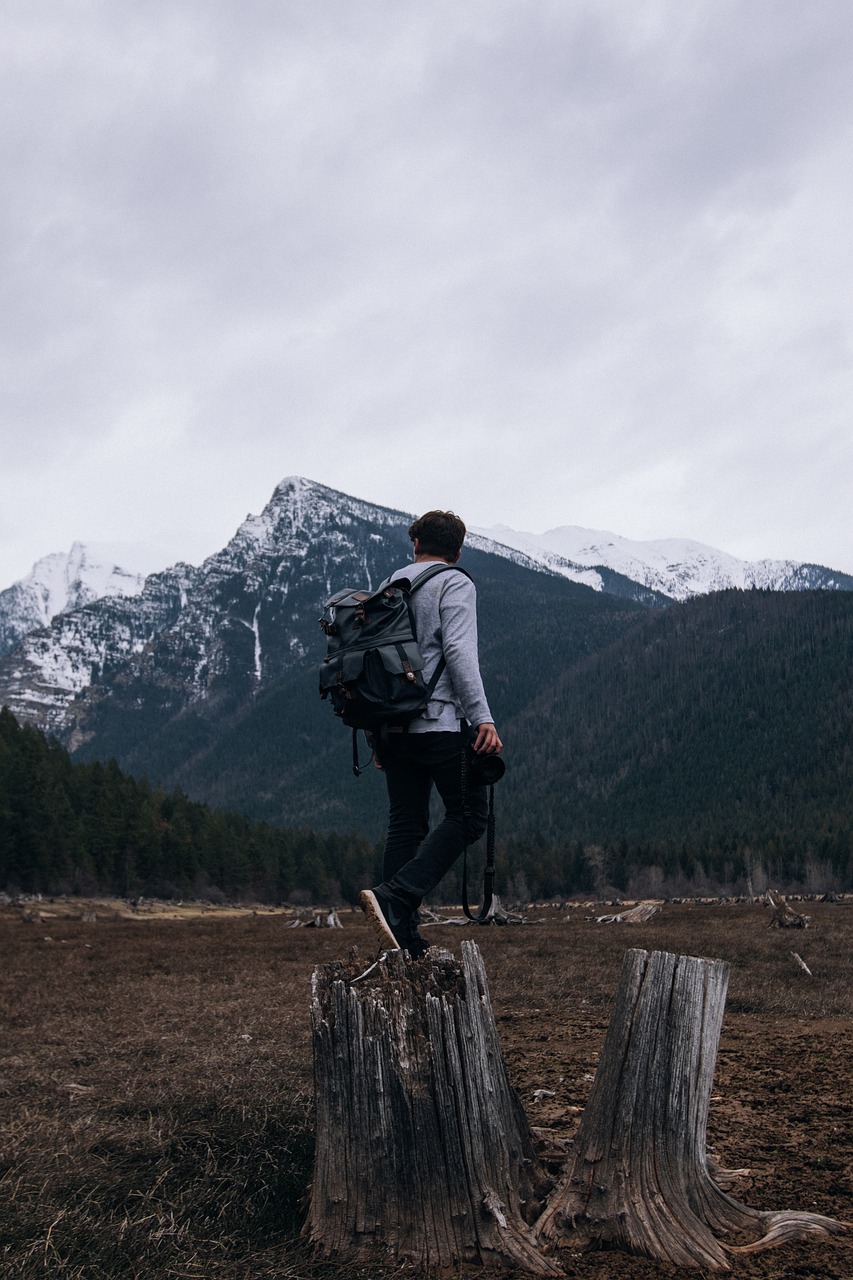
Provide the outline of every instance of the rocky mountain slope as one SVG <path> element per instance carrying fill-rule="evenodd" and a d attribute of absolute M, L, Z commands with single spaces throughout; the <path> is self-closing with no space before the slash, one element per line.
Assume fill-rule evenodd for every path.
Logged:
<path fill-rule="evenodd" d="M 148 578 L 138 597 L 108 597 L 55 617 L 50 626 L 27 634 L 13 652 L 0 661 L 0 698 L 20 720 L 48 729 L 77 747 L 93 735 L 94 708 L 121 701 L 118 690 L 141 680 L 149 690 L 144 703 L 150 707 L 153 692 L 171 714 L 204 703 L 207 714 L 254 699 L 299 663 L 318 639 L 317 619 L 323 601 L 342 585 L 373 585 L 411 554 L 406 530 L 411 516 L 354 499 L 297 477 L 281 482 L 261 515 L 247 517 L 227 546 L 196 569 L 182 565 Z M 502 550 L 501 556 L 490 555 L 488 541 L 479 540 L 479 554 L 515 563 L 539 579 L 543 573 L 522 552 Z"/>
<path fill-rule="evenodd" d="M 146 576 L 125 569 L 118 563 L 116 554 L 109 547 L 75 542 L 68 553 L 53 553 L 39 560 L 25 577 L 0 592 L 0 657 L 12 651 L 28 633 L 46 627 L 60 614 L 78 609 L 95 600 L 108 596 L 130 597 L 141 594 Z"/>
<path fill-rule="evenodd" d="M 70 711 L 75 698 L 96 682 L 110 681 L 130 657 L 140 654 L 151 640 L 179 618 L 198 571 L 182 565 L 147 578 L 141 594 L 133 597 L 111 596 L 101 598 L 77 610 L 59 614 L 48 627 L 27 634 L 12 653 L 0 660 L 0 699 L 22 723 L 30 723 L 62 737 L 68 731 Z"/>
<path fill-rule="evenodd" d="M 729 587 L 781 590 L 826 589 L 853 589 L 853 577 L 824 567 L 792 561 L 763 560 L 750 563 L 695 541 L 672 539 L 649 542 L 634 541 L 609 533 L 569 525 L 536 535 L 497 525 L 469 532 L 468 545 L 555 573 L 596 589 L 654 606 Z M 54 553 L 40 559 L 26 576 L 0 592 L 0 658 L 14 649 L 26 634 L 48 626 L 61 613 L 72 612 L 104 596 L 138 596 L 143 590 L 146 575 L 122 567 L 121 557 L 127 550 L 76 541 L 68 553 Z"/>
<path fill-rule="evenodd" d="M 45 556 L 24 579 L 0 593 L 0 657 L 14 655 L 7 664 L 0 661 L 0 699 L 26 720 L 63 733 L 75 697 L 180 619 L 188 651 L 196 655 L 181 668 L 193 696 L 206 696 L 224 650 L 210 639 L 206 617 L 216 597 L 228 598 L 225 580 L 254 564 L 241 590 L 244 601 L 230 600 L 230 623 L 245 630 L 256 681 L 269 661 L 275 670 L 281 663 L 281 622 L 294 654 L 303 643 L 298 616 L 289 631 L 282 613 L 285 597 L 299 596 L 298 576 L 271 563 L 277 555 L 288 557 L 290 544 L 301 547 L 295 566 L 313 541 L 325 547 L 331 580 L 338 564 L 353 562 L 355 576 L 384 572 L 389 559 L 383 552 L 373 564 L 370 542 L 382 547 L 391 528 L 405 557 L 409 544 L 402 534 L 410 516 L 346 496 L 298 477 L 283 481 L 260 516 L 249 516 L 228 545 L 197 570 L 181 564 L 146 579 L 117 566 L 111 549 L 75 543 L 70 553 Z M 749 563 L 698 543 L 675 540 L 641 544 L 610 534 L 567 526 L 537 536 L 500 526 L 470 533 L 468 547 L 650 607 L 733 586 L 780 590 L 853 589 L 853 578 L 817 566 L 771 561 Z M 257 612 L 245 616 L 245 597 L 263 585 L 270 598 L 256 600 Z M 351 534 L 368 527 L 367 545 Z M 322 575 L 305 581 L 310 593 Z M 118 604 L 95 604 L 112 597 Z"/>
<path fill-rule="evenodd" d="M 140 679 L 145 672 L 165 691 L 171 708 L 256 696 L 305 656 L 318 606 L 345 579 L 356 585 L 377 583 L 390 566 L 409 557 L 408 514 L 358 500 L 297 476 L 281 482 L 261 515 L 249 515 L 227 546 L 197 569 L 182 564 L 142 581 L 77 543 L 69 556 L 46 556 L 27 578 L 0 595 L 0 633 L 9 652 L 0 659 L 0 699 L 23 721 L 36 724 L 79 746 L 92 735 L 92 710 L 119 682 Z M 853 580 L 815 567 L 766 561 L 751 565 L 699 544 L 674 541 L 645 544 L 569 526 L 538 537 L 499 527 L 470 535 L 466 553 L 504 558 L 524 569 L 562 578 L 602 593 L 652 607 L 731 584 L 793 589 L 852 587 Z"/>

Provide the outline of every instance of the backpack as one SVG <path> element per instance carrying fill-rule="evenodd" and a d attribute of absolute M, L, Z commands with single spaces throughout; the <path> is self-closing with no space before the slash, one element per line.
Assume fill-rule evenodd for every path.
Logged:
<path fill-rule="evenodd" d="M 438 562 L 418 575 L 412 583 L 407 579 L 386 580 L 373 592 L 345 589 L 326 602 L 320 624 L 327 637 L 327 654 L 320 667 L 319 695 L 330 700 L 334 712 L 353 732 L 353 768 L 357 777 L 361 771 L 357 755 L 357 734 L 360 729 L 375 734 L 390 726 L 405 726 L 424 711 L 447 664 L 442 656 L 428 684 L 423 679 L 424 660 L 419 650 L 410 603 L 411 596 L 428 580 L 450 569 L 471 576 L 456 566 Z"/>

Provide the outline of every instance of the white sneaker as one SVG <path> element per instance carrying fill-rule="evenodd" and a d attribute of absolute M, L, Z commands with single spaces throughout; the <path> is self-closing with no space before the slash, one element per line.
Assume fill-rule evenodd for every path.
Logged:
<path fill-rule="evenodd" d="M 377 935 L 380 943 L 380 948 L 384 951 L 401 949 L 400 944 L 382 910 L 379 900 L 373 890 L 368 889 L 361 891 L 359 897 L 360 905 Z"/>

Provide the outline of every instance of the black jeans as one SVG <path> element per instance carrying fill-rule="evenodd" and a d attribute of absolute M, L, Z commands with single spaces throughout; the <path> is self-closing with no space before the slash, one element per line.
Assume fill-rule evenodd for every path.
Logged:
<path fill-rule="evenodd" d="M 485 832 L 488 811 L 487 792 L 483 787 L 469 789 L 467 831 L 465 821 L 462 778 L 462 761 L 466 738 L 461 732 L 430 732 L 421 734 L 389 733 L 381 748 L 381 762 L 385 773 L 389 798 L 389 824 L 384 851 L 383 882 L 390 892 L 415 910 L 423 897 L 435 887 L 461 854 L 466 844 L 472 843 Z M 429 833 L 430 797 L 434 784 L 445 806 L 444 819 Z"/>

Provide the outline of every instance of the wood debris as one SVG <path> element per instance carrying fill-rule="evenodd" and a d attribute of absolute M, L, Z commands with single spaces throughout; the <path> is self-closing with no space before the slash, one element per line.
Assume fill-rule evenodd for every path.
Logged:
<path fill-rule="evenodd" d="M 807 928 L 810 917 L 795 912 L 782 894 L 774 890 L 768 890 L 765 896 L 765 903 L 771 908 L 772 914 L 769 927 L 786 928 Z"/>
<path fill-rule="evenodd" d="M 304 915 L 300 913 L 283 927 L 287 928 L 329 928 L 342 929 L 343 925 L 336 910 L 332 909 L 327 912 L 323 910 L 313 910 Z"/>
<path fill-rule="evenodd" d="M 476 922 L 480 924 L 510 925 L 530 923 L 526 916 L 513 911 L 508 911 L 504 908 L 498 895 L 494 895 L 489 911 L 485 920 Z M 441 916 L 422 907 L 419 910 L 421 928 L 442 925 L 464 926 L 474 922 L 464 915 Z M 471 911 L 478 910 L 472 906 Z"/>
<path fill-rule="evenodd" d="M 642 902 L 627 911 L 614 914 L 603 915 L 595 918 L 596 923 L 600 924 L 621 923 L 632 924 L 645 923 L 660 911 L 660 904 L 651 902 Z"/>

